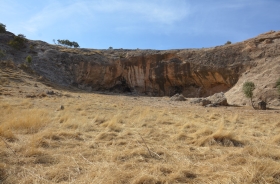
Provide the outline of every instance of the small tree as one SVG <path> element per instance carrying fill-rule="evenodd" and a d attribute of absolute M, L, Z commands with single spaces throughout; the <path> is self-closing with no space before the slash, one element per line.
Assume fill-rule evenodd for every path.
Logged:
<path fill-rule="evenodd" d="M 73 40 L 72 44 L 74 48 L 76 48 L 80 47 L 78 43 L 74 41 Z"/>
<path fill-rule="evenodd" d="M 6 31 L 6 25 L 5 25 L 1 23 L 0 24 L 0 33 L 5 33 Z"/>
<path fill-rule="evenodd" d="M 8 44 L 14 48 L 16 49 L 20 49 L 24 47 L 25 45 L 26 40 L 24 35 L 22 34 L 17 35 L 19 36 L 14 36 L 13 40 L 11 40 Z"/>
<path fill-rule="evenodd" d="M 245 82 L 243 85 L 243 92 L 247 98 L 249 98 L 252 106 L 255 110 L 255 108 L 252 101 L 253 95 L 253 91 L 255 88 L 255 84 L 252 82 Z"/>
<path fill-rule="evenodd" d="M 279 78 L 276 83 L 276 85 L 279 95 L 280 93 L 280 78 Z"/>
<path fill-rule="evenodd" d="M 18 37 L 19 37 L 25 40 L 26 36 L 22 34 L 18 34 L 17 38 Z"/>
<path fill-rule="evenodd" d="M 74 41 L 72 42 L 68 40 L 58 40 L 60 39 L 57 40 L 58 44 L 68 47 L 67 46 L 76 48 L 80 47 L 78 43 Z"/>

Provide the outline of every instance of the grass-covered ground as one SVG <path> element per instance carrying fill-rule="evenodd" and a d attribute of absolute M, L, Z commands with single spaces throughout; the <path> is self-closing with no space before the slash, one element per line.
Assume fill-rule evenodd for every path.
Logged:
<path fill-rule="evenodd" d="M 7 67 L 1 67 L 0 75 L 0 183 L 105 183 L 133 183 L 137 184 L 150 183 L 280 183 L 280 110 L 257 111 L 247 107 L 228 107 L 206 108 L 198 106 L 191 106 L 188 102 L 173 102 L 167 97 L 143 97 L 108 94 L 89 93 L 59 89 L 54 89 L 41 83 L 35 76 L 31 77 L 24 72 Z M 50 95 L 45 92 L 53 90 L 54 94 Z"/>

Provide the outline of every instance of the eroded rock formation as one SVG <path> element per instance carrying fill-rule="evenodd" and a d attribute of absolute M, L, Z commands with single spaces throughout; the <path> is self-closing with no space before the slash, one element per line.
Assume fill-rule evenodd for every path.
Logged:
<path fill-rule="evenodd" d="M 204 49 L 190 49 L 161 51 L 153 50 L 135 50 L 113 49 L 104 50 L 84 49 L 73 49 L 55 45 L 51 45 L 44 42 L 27 40 L 26 47 L 20 50 L 16 50 L 10 47 L 7 43 L 13 37 L 12 33 L 8 33 L 0 34 L 0 48 L 5 50 L 6 54 L 5 59 L 9 58 L 18 63 L 22 63 L 27 55 L 32 55 L 32 69 L 38 73 L 51 81 L 61 85 L 72 85 L 89 90 L 108 90 L 120 92 L 132 92 L 154 96 L 162 96 L 166 95 L 171 96 L 177 93 L 181 93 L 186 97 L 197 97 L 208 96 L 218 92 L 226 92 L 232 88 L 234 92 L 226 94 L 230 96 L 237 93 L 240 94 L 240 86 L 242 82 L 248 79 L 244 75 L 251 76 L 252 72 L 264 65 L 264 62 L 272 66 L 271 71 L 275 75 L 279 75 L 279 70 L 280 42 L 280 32 L 270 32 L 246 41 L 233 44 Z M 270 90 L 274 87 L 270 85 Z M 239 84 L 239 87 L 234 85 Z"/>

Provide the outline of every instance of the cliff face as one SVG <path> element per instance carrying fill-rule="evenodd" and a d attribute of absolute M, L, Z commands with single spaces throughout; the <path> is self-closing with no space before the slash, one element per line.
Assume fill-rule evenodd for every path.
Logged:
<path fill-rule="evenodd" d="M 33 63 L 31 67 L 41 75 L 54 82 L 63 85 L 73 85 L 83 89 L 94 90 L 108 90 L 120 92 L 132 91 L 141 94 L 156 96 L 172 95 L 176 93 L 183 93 L 184 96 L 189 97 L 207 96 L 221 91 L 225 92 L 232 88 L 239 80 L 245 72 L 259 65 L 261 61 L 267 58 L 277 58 L 280 54 L 280 32 L 270 32 L 246 41 L 234 44 L 205 49 L 191 49 L 162 51 L 150 50 L 135 50 L 113 49 L 104 50 L 82 49 L 75 49 L 67 48 L 56 45 L 52 45 L 39 41 L 27 41 L 26 48 L 17 51 L 7 45 L 7 41 L 12 38 L 11 33 L 0 34 L 0 47 L 5 49 L 8 57 L 19 63 L 24 61 L 24 59 L 27 55 L 31 55 L 33 59 Z M 279 65 L 279 60 L 272 60 L 270 61 L 275 63 L 275 65 Z"/>
<path fill-rule="evenodd" d="M 103 56 L 108 62 L 102 63 L 95 61 L 87 61 L 77 62 L 72 69 L 75 74 L 76 83 L 91 86 L 95 89 L 108 89 L 126 91 L 132 90 L 141 93 L 155 96 L 172 95 L 179 92 L 188 97 L 200 96 L 204 96 L 212 94 L 216 92 L 225 91 L 231 88 L 237 81 L 240 75 L 246 66 L 250 64 L 250 59 L 241 54 L 234 57 L 230 56 L 233 52 L 230 48 L 224 51 L 220 48 L 200 50 L 156 51 L 137 51 L 122 51 L 126 56 L 113 60 L 108 56 Z M 219 51 L 223 57 L 219 57 Z"/>

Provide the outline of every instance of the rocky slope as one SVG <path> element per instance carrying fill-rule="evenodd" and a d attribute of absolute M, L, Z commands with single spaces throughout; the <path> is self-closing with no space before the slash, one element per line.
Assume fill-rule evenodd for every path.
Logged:
<path fill-rule="evenodd" d="M 32 56 L 32 63 L 29 67 L 42 76 L 52 82 L 65 86 L 75 86 L 89 91 L 94 90 L 109 90 L 117 92 L 131 92 L 153 96 L 170 96 L 176 93 L 181 93 L 186 97 L 195 97 L 208 96 L 218 92 L 225 92 L 229 103 L 233 104 L 243 104 L 247 102 L 242 93 L 241 88 L 244 81 L 254 81 L 257 87 L 256 92 L 256 99 L 261 98 L 265 99 L 274 104 L 280 103 L 276 93 L 275 82 L 280 76 L 280 32 L 273 32 L 273 31 L 245 41 L 233 44 L 204 49 L 164 50 L 136 50 L 114 49 L 103 50 L 66 48 L 61 46 L 48 44 L 41 41 L 37 41 L 27 40 L 24 47 L 18 50 L 8 45 L 8 42 L 14 38 L 13 33 L 0 33 L 0 48 L 3 53 L 1 58 L 2 62 L 10 60 L 18 64 L 24 63 L 25 59 L 28 55 Z"/>

